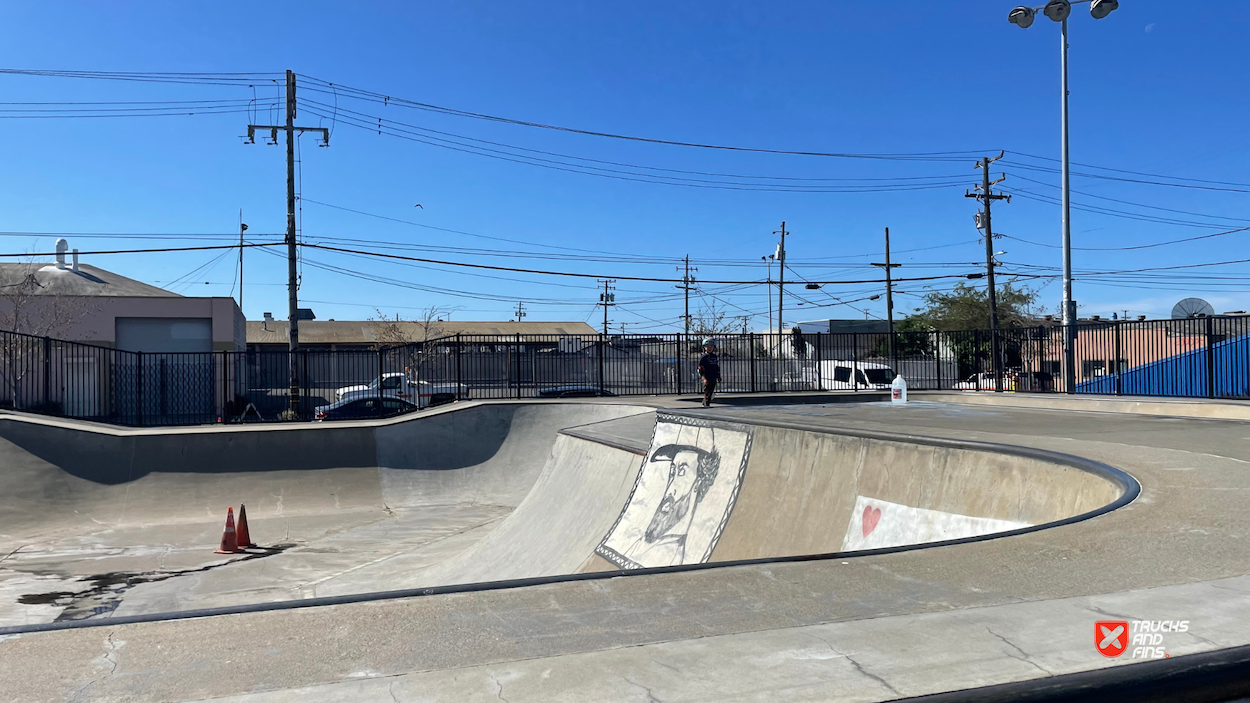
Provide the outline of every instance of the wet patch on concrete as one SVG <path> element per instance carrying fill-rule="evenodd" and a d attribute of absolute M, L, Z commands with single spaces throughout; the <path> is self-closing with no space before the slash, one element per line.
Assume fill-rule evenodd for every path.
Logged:
<path fill-rule="evenodd" d="M 121 571 L 103 573 L 81 578 L 79 582 L 90 584 L 87 588 L 76 591 L 61 590 L 38 593 L 23 594 L 16 601 L 23 605 L 44 605 L 64 608 L 54 621 L 59 622 L 86 619 L 110 614 L 121 605 L 124 593 L 137 585 L 162 581 L 172 578 L 209 571 L 229 565 L 263 558 L 279 554 L 297 545 L 293 543 L 283 543 L 271 547 L 253 548 L 240 553 L 241 557 L 195 568 L 170 571 L 127 572 Z"/>

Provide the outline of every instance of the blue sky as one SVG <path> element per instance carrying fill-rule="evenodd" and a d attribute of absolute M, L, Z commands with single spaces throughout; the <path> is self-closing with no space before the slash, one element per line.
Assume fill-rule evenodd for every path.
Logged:
<path fill-rule="evenodd" d="M 1059 26 L 1042 17 L 1027 31 L 1006 23 L 1010 2 L 692 3 L 377 3 L 365 4 L 9 3 L 0 8 L 0 67 L 167 72 L 279 72 L 289 67 L 300 74 L 301 98 L 300 124 L 333 128 L 331 149 L 317 149 L 312 135 L 301 138 L 301 228 L 304 241 L 418 257 L 609 276 L 674 277 L 677 258 L 697 258 L 699 280 L 761 281 L 782 220 L 788 225 L 790 276 L 832 281 L 878 279 L 883 228 L 889 226 L 900 278 L 957 275 L 984 269 L 984 252 L 964 190 L 978 181 L 977 155 L 1010 152 L 993 170 L 1014 200 L 994 207 L 1003 274 L 1054 275 L 1060 263 L 1058 187 L 1059 121 Z M 79 250 L 228 243 L 242 211 L 256 242 L 285 229 L 284 149 L 241 143 L 247 122 L 281 120 L 280 111 L 98 119 L 0 119 L 0 232 L 65 232 Z M 1078 4 L 1070 21 L 1072 160 L 1081 164 L 1168 176 L 1157 179 L 1079 166 L 1073 171 L 1194 186 L 1192 179 L 1250 184 L 1249 4 L 1123 0 L 1120 10 L 1097 22 Z M 1117 249 L 1250 227 L 1250 186 L 1206 185 L 1238 192 L 1077 177 L 1073 202 L 1120 213 L 1073 211 L 1074 246 L 1074 261 L 1081 314 L 1165 316 L 1180 297 L 1204 296 L 1220 311 L 1250 309 L 1247 263 L 1127 275 L 1105 272 L 1249 259 L 1248 231 L 1140 250 Z M 413 265 L 306 249 L 300 295 L 320 318 L 361 319 L 381 313 L 409 318 L 431 304 L 453 309 L 452 319 L 510 319 L 523 299 L 529 320 L 601 320 L 594 280 Z M 0 75 L 0 102 L 272 100 L 280 91 L 269 79 L 217 86 Z M 569 163 L 519 148 L 628 165 L 599 168 L 691 179 L 691 184 L 800 184 L 791 190 L 918 184 L 941 187 L 885 192 L 786 192 L 678 186 L 574 173 L 418 143 L 358 127 L 377 118 L 509 146 L 487 148 Z M 234 253 L 190 252 L 84 258 L 106 268 L 195 295 L 236 295 Z M 952 154 L 949 159 L 887 160 L 729 152 L 610 139 L 460 117 L 351 98 L 349 88 L 477 113 L 610 133 L 766 149 L 864 154 Z M 620 281 L 612 330 L 676 331 L 682 306 L 672 283 Z M 788 287 L 786 321 L 885 314 L 878 284 L 830 284 L 817 291 Z M 259 250 L 247 251 L 245 314 L 285 316 L 284 261 Z M 691 308 L 712 305 L 760 330 L 769 324 L 765 285 L 700 284 Z M 918 307 L 925 290 L 949 288 L 957 279 L 899 283 L 898 312 Z M 6 252 L 50 251 L 55 236 L 0 236 Z M 1061 290 L 1054 278 L 1019 278 L 1054 312 Z M 782 181 L 697 175 L 675 171 L 791 179 L 846 179 Z M 92 233 L 160 234 L 168 238 L 86 237 Z M 414 223 L 368 217 L 330 205 Z"/>

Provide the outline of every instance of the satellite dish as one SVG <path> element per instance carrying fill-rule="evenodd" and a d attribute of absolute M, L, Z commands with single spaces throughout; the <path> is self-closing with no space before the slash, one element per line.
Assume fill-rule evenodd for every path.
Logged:
<path fill-rule="evenodd" d="M 1172 319 L 1202 318 L 1214 315 L 1214 309 L 1211 304 L 1204 300 L 1199 298 L 1187 298 L 1180 301 L 1173 307 L 1171 315 Z"/>

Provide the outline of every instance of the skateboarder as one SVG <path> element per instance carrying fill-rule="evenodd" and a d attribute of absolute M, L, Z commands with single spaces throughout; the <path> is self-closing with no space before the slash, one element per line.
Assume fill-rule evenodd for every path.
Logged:
<path fill-rule="evenodd" d="M 720 373 L 719 362 L 714 341 L 709 337 L 703 340 L 704 353 L 698 363 L 698 370 L 704 385 L 703 407 L 710 407 L 711 400 L 716 386 L 720 379 Z"/>

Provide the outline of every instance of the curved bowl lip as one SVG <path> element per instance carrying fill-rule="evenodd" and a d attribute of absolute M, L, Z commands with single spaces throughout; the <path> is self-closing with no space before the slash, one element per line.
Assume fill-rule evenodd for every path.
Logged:
<path fill-rule="evenodd" d="M 540 585 L 772 564 L 840 560 L 960 545 L 1025 534 L 1085 521 L 1130 504 L 1141 494 L 1141 484 L 1131 474 L 1102 462 L 1075 455 L 1045 449 L 987 442 L 824 426 L 803 421 L 729 418 L 712 412 L 656 410 L 657 422 L 663 417 L 692 417 L 729 423 L 839 435 L 875 440 L 995 453 L 1022 457 L 1073 468 L 1098 476 L 1121 488 L 1120 497 L 1104 506 L 1073 516 L 1024 528 L 950 540 L 865 550 L 754 558 L 672 566 L 559 575 L 363 593 L 95 619 L 89 619 L 0 627 L 0 636 L 84 628 L 177 620 L 402 599 L 426 596 L 522 588 Z"/>

